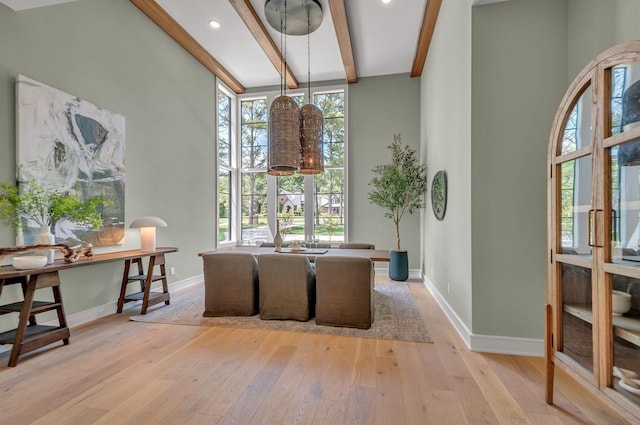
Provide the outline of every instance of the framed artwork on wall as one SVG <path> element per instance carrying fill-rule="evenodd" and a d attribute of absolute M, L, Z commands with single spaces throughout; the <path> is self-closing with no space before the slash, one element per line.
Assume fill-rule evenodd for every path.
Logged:
<path fill-rule="evenodd" d="M 55 224 L 51 230 L 57 242 L 72 245 L 82 242 L 100 246 L 124 243 L 125 161 L 125 117 L 89 102 L 19 74 L 16 81 L 16 119 L 17 123 L 16 174 L 19 183 L 34 182 L 42 187 L 78 196 L 83 201 L 94 196 L 103 196 L 113 201 L 101 211 L 104 226 L 98 231 L 63 220 Z M 28 223 L 21 244 L 32 244 L 40 228 L 33 223 Z"/>
<path fill-rule="evenodd" d="M 447 176 L 446 171 L 440 169 L 435 175 L 432 181 L 431 190 L 431 195 L 432 207 L 435 217 L 439 220 L 443 220 L 445 215 L 447 203 Z"/>

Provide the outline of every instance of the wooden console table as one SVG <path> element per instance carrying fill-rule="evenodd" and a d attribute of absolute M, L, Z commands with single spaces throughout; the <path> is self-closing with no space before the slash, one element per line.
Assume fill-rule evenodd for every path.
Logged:
<path fill-rule="evenodd" d="M 62 259 L 38 269 L 18 270 L 10 266 L 0 267 L 0 296 L 5 285 L 21 284 L 24 297 L 24 301 L 4 305 L 0 305 L 0 315 L 18 312 L 19 318 L 17 328 L 0 334 L 0 344 L 13 344 L 8 366 L 16 366 L 20 355 L 60 340 L 66 345 L 69 343 L 70 334 L 65 317 L 60 287 L 59 271 L 81 266 L 114 261 L 125 260 L 125 268 L 117 312 L 121 312 L 121 305 L 130 298 L 143 300 L 142 314 L 145 314 L 148 306 L 163 301 L 168 305 L 169 299 L 165 269 L 164 254 L 178 251 L 177 248 L 158 248 L 154 251 L 149 252 L 134 250 L 97 254 L 92 258 L 83 257 L 72 263 L 65 263 Z M 57 312 L 59 326 L 37 325 L 36 314 L 54 310 Z M 34 301 L 35 291 L 44 288 L 52 288 L 54 302 Z M 135 294 L 125 296 L 126 284 L 131 281 L 140 281 L 142 296 L 138 298 Z M 151 282 L 163 279 L 163 292 L 158 294 L 150 291 Z M 138 264 L 140 273 L 135 276 L 128 276 L 131 262 Z M 143 257 L 149 257 L 148 274 L 142 274 L 142 261 Z M 153 270 L 158 264 L 161 268 L 161 278 L 157 275 L 153 275 Z"/>

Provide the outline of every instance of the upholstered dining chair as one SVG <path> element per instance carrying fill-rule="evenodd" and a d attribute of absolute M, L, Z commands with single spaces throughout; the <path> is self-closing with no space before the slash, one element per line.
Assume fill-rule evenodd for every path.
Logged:
<path fill-rule="evenodd" d="M 321 325 L 369 329 L 374 319 L 374 282 L 375 276 L 373 263 L 369 258 L 356 257 L 320 256 L 316 259 L 316 324 Z"/>
<path fill-rule="evenodd" d="M 375 249 L 375 245 L 374 244 L 366 243 L 358 243 L 352 242 L 354 243 L 342 243 L 339 245 L 339 249 Z"/>
<path fill-rule="evenodd" d="M 309 261 L 305 255 L 281 253 L 277 254 L 263 254 L 258 256 L 258 269 L 260 281 L 259 291 L 260 319 L 287 319 L 301 321 L 308 321 L 315 313 L 315 273 L 312 269 Z"/>
<path fill-rule="evenodd" d="M 256 258 L 253 254 L 242 252 L 218 252 L 203 255 L 203 264 L 205 291 L 204 310 L 203 316 L 211 317 L 216 316 L 250 316 L 258 313 L 258 266 Z"/>

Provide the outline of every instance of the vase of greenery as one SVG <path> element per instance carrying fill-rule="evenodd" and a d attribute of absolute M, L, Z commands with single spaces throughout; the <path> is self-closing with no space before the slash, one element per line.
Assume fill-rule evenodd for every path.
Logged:
<path fill-rule="evenodd" d="M 375 175 L 368 184 L 374 188 L 367 194 L 370 202 L 386 209 L 385 216 L 394 222 L 396 237 L 396 250 L 390 250 L 390 264 L 389 275 L 391 279 L 403 281 L 408 279 L 408 252 L 401 250 L 400 231 L 400 222 L 405 213 L 412 214 L 425 207 L 425 194 L 427 190 L 427 170 L 426 165 L 420 163 L 417 152 L 409 146 L 402 143 L 400 134 L 394 134 L 392 144 L 387 147 L 391 152 L 391 163 L 377 166 L 372 170 Z"/>
<path fill-rule="evenodd" d="M 55 225 L 63 219 L 77 224 L 89 226 L 96 230 L 102 227 L 102 218 L 98 209 L 102 206 L 110 204 L 109 200 L 103 196 L 92 197 L 83 202 L 76 196 L 41 186 L 34 181 L 28 181 L 22 190 L 12 183 L 7 182 L 0 184 L 0 221 L 13 227 L 17 230 L 24 229 L 29 222 L 37 224 L 41 229 L 35 240 L 39 244 L 55 244 L 55 238 L 51 232 Z M 47 252 L 49 263 L 53 262 L 53 249 Z"/>

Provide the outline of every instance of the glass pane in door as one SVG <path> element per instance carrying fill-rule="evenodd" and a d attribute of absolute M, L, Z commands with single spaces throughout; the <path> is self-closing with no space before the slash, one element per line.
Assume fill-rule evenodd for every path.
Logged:
<path fill-rule="evenodd" d="M 592 171 L 591 156 L 587 155 L 578 159 L 565 162 L 560 165 L 559 187 L 560 205 L 560 227 L 561 249 L 559 253 L 575 255 L 590 255 L 589 214 L 592 202 Z"/>
<path fill-rule="evenodd" d="M 612 275 L 612 293 L 611 300 L 612 306 L 614 343 L 613 348 L 613 388 L 634 402 L 640 405 L 640 363 L 640 280 L 619 275 Z"/>
<path fill-rule="evenodd" d="M 611 92 L 610 107 L 611 113 L 610 117 L 611 135 L 627 131 L 640 125 L 640 64 L 629 63 L 616 66 L 611 69 Z"/>
<path fill-rule="evenodd" d="M 590 269 L 564 263 L 562 267 L 562 278 L 561 276 L 563 313 L 562 320 L 562 344 L 560 350 L 590 371 L 593 372 L 592 294 L 591 273 Z"/>
<path fill-rule="evenodd" d="M 591 258 L 590 216 L 589 212 L 592 208 L 592 155 L 561 163 L 558 182 L 560 208 L 559 213 L 561 246 L 558 253 Z M 589 371 L 593 373 L 593 337 L 592 274 L 590 268 L 563 263 L 559 280 L 561 289 L 562 311 L 562 335 L 559 349 Z"/>
<path fill-rule="evenodd" d="M 591 113 L 592 93 L 590 85 L 580 97 L 573 108 L 567 119 L 560 148 L 560 154 L 565 154 L 575 151 L 592 143 Z"/>
<path fill-rule="evenodd" d="M 611 240 L 611 259 L 628 261 L 627 265 L 640 266 L 640 176 L 640 138 L 614 147 L 610 150 L 611 170 L 611 217 L 612 221 Z"/>

